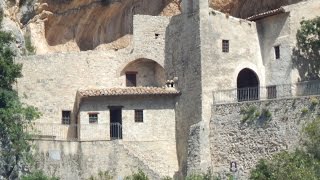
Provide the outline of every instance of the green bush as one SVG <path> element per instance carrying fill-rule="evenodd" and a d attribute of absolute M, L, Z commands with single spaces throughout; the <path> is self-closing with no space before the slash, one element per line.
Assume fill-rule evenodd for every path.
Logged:
<path fill-rule="evenodd" d="M 205 173 L 201 173 L 197 174 L 195 173 L 190 175 L 186 177 L 186 180 L 221 180 L 222 178 L 218 176 L 214 176 L 210 170 L 209 170 Z M 231 176 L 230 177 L 228 176 L 230 180 Z"/>
<path fill-rule="evenodd" d="M 320 161 L 320 118 L 317 118 L 310 123 L 303 129 L 303 133 L 306 135 L 306 139 L 304 140 L 304 144 L 306 147 L 307 152 L 313 155 L 316 159 Z"/>
<path fill-rule="evenodd" d="M 256 106 L 251 106 L 245 109 L 241 109 L 240 114 L 243 115 L 241 122 L 241 123 L 252 122 L 260 116 L 260 112 L 258 110 Z"/>
<path fill-rule="evenodd" d="M 21 179 L 24 180 L 59 180 L 59 178 L 46 176 L 43 172 L 44 171 L 36 171 L 28 175 L 22 177 Z"/>
<path fill-rule="evenodd" d="M 34 55 L 36 51 L 36 48 L 32 45 L 31 38 L 29 33 L 27 33 L 27 35 L 26 33 L 24 37 L 25 41 L 25 47 L 28 52 L 29 55 Z"/>
<path fill-rule="evenodd" d="M 149 180 L 148 176 L 140 169 L 139 168 L 138 172 L 136 172 L 131 175 L 124 178 L 126 180 Z"/>
<path fill-rule="evenodd" d="M 113 177 L 110 173 L 110 171 L 102 171 L 100 169 L 97 178 L 96 176 L 92 176 L 88 179 L 91 180 L 112 180 L 113 178 Z"/>
<path fill-rule="evenodd" d="M 320 166 L 319 162 L 314 159 L 308 154 L 299 150 L 294 151 L 296 152 L 291 153 L 287 152 L 283 152 L 275 155 L 269 160 L 262 159 L 258 163 L 255 168 L 256 169 L 251 170 L 250 175 L 250 180 L 315 180 L 320 178 L 319 170 Z"/>

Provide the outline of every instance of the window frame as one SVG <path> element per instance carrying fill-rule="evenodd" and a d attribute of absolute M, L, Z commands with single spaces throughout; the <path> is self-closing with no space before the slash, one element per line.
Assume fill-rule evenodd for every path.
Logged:
<path fill-rule="evenodd" d="M 276 45 L 275 47 L 274 45 L 274 51 L 275 59 L 277 60 L 281 58 L 281 54 L 280 45 Z"/>
<path fill-rule="evenodd" d="M 126 87 L 137 87 L 137 76 L 138 72 L 134 71 L 128 71 L 125 73 L 126 83 Z M 129 76 L 134 77 L 134 82 L 133 82 L 128 78 Z"/>
<path fill-rule="evenodd" d="M 143 123 L 144 121 L 144 110 L 142 109 L 135 109 L 134 112 L 134 117 L 135 123 Z"/>
<path fill-rule="evenodd" d="M 99 113 L 97 112 L 90 112 L 89 114 L 88 112 L 89 124 L 97 124 L 99 120 Z M 92 118 L 96 119 L 94 120 L 92 120 Z M 92 116 L 96 116 L 96 117 L 92 117 Z"/>
<path fill-rule="evenodd" d="M 222 42 L 222 52 L 225 53 L 229 53 L 230 51 L 230 41 L 226 39 L 223 39 Z"/>
<path fill-rule="evenodd" d="M 65 125 L 70 125 L 71 123 L 71 111 L 69 110 L 62 110 L 61 119 L 61 123 Z M 68 113 L 68 116 L 65 116 L 65 113 Z"/>

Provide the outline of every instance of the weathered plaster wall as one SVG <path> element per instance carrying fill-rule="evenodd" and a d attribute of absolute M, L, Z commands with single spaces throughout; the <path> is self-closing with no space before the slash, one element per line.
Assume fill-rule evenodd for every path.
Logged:
<path fill-rule="evenodd" d="M 46 55 L 42 55 L 23 57 L 15 61 L 23 64 L 22 74 L 25 76 L 18 80 L 17 89 L 24 102 L 39 108 L 40 111 L 43 115 L 38 122 L 45 123 L 61 123 L 61 110 L 72 110 L 74 103 L 76 91 L 80 88 L 105 87 L 125 87 L 125 76 L 121 74 L 124 68 L 130 63 L 138 59 L 147 58 L 155 62 L 150 61 L 150 65 L 156 62 L 160 66 L 164 66 L 165 28 L 170 18 L 164 17 L 142 16 L 137 15 L 134 19 L 134 33 L 137 37 L 131 47 L 117 51 L 110 50 L 108 51 L 92 51 L 72 53 L 61 53 Z M 149 65 L 144 65 L 140 68 L 146 73 L 141 73 L 141 77 L 138 76 L 138 85 L 145 86 L 163 86 L 165 75 L 160 71 L 158 67 L 150 67 Z M 154 32 L 160 32 L 159 39 L 154 39 Z M 149 38 L 145 35 L 152 32 L 152 37 Z M 153 75 L 151 79 L 147 77 L 149 75 Z M 156 68 L 156 74 L 154 74 L 154 68 Z M 157 82 L 151 83 L 152 79 Z M 147 67 L 153 68 L 151 71 Z M 147 27 L 145 23 L 149 22 Z"/>
<path fill-rule="evenodd" d="M 176 130 L 177 148 L 180 172 L 177 176 L 182 179 L 183 175 L 186 175 L 187 169 L 187 142 L 189 129 L 191 125 L 200 121 L 201 119 L 201 67 L 200 45 L 199 22 L 199 14 L 197 13 L 189 12 L 172 18 L 168 27 L 167 26 L 166 45 L 165 51 L 166 55 L 165 69 L 167 69 L 168 79 L 176 78 L 176 80 L 178 89 L 183 91 L 178 100 L 176 107 Z"/>
<path fill-rule="evenodd" d="M 210 45 L 207 45 L 204 51 L 208 51 L 206 61 L 202 62 L 205 64 L 203 69 L 204 77 L 203 86 L 212 90 L 237 88 L 237 77 L 240 71 L 245 68 L 248 68 L 256 72 L 260 82 L 260 85 L 264 85 L 265 81 L 265 73 L 260 51 L 259 41 L 255 23 L 241 19 L 235 18 L 219 12 L 210 9 L 210 13 L 208 23 L 212 32 L 208 32 L 208 36 Z M 229 53 L 222 52 L 222 40 L 229 40 Z"/>
<path fill-rule="evenodd" d="M 134 50 L 133 48 L 134 53 L 143 55 L 143 58 L 153 59 L 157 60 L 158 63 L 163 66 L 165 62 L 166 33 L 166 29 L 170 22 L 171 17 L 150 16 L 140 15 L 136 15 L 133 22 L 134 26 L 133 36 Z"/>
<path fill-rule="evenodd" d="M 142 169 L 151 179 L 159 179 L 165 176 L 173 176 L 174 172 L 178 170 L 176 157 L 171 148 L 176 146 L 175 144 L 167 141 L 160 142 L 134 142 L 112 141 L 79 142 L 48 141 L 33 141 L 38 146 L 36 165 L 50 175 L 54 175 L 59 177 L 63 180 L 68 180 L 87 179 L 92 175 L 98 176 L 99 170 L 106 171 L 108 170 L 113 175 L 115 179 L 121 178 L 122 179 L 127 175 L 129 175 L 138 170 L 138 168 Z"/>
<path fill-rule="evenodd" d="M 296 46 L 296 34 L 300 26 L 300 21 L 314 18 L 320 15 L 320 6 L 318 1 L 314 0 L 310 0 L 308 1 L 299 3 L 289 6 L 285 7 L 286 13 L 268 17 L 261 20 L 257 21 L 257 31 L 258 29 L 260 43 L 263 62 L 266 68 L 266 85 L 279 84 L 284 84 L 295 83 L 305 79 L 306 67 L 299 67 L 299 71 L 297 70 L 297 66 L 294 64 L 292 59 L 293 51 Z M 275 56 L 274 46 L 280 46 L 280 59 L 276 59 Z"/>
<path fill-rule="evenodd" d="M 136 76 L 137 80 L 137 86 L 144 86 L 144 87 L 148 86 L 157 87 L 161 87 L 165 85 L 166 80 L 165 71 L 163 67 L 154 61 L 147 59 L 139 59 L 135 61 L 134 61 L 129 64 L 122 70 L 121 75 L 124 77 L 121 77 L 125 79 L 126 72 L 137 72 Z"/>
<path fill-rule="evenodd" d="M 275 153 L 279 152 L 282 150 L 293 150 L 298 147 L 302 129 L 306 122 L 310 122 L 319 112 L 319 104 L 312 105 L 311 101 L 315 99 L 319 102 L 319 97 L 304 97 L 300 98 L 284 99 L 241 103 L 227 104 L 214 106 L 212 110 L 213 115 L 210 122 L 210 144 L 212 160 L 212 171 L 219 173 L 224 173 L 229 172 L 230 164 L 231 161 L 237 161 L 240 179 L 246 179 L 249 173 L 250 169 L 254 167 L 258 160 L 262 158 L 269 158 Z M 260 112 L 264 109 L 268 110 L 271 114 L 271 120 L 267 120 L 267 118 L 263 116 L 254 120 L 250 123 L 241 123 L 244 115 L 240 114 L 241 109 L 245 109 L 249 107 L 256 107 Z M 301 110 L 307 108 L 309 113 L 304 114 Z"/>
<path fill-rule="evenodd" d="M 85 125 L 84 127 L 91 128 L 84 132 L 81 126 L 80 129 L 80 139 L 83 140 L 87 139 L 86 137 L 90 138 L 95 135 L 98 137 L 93 137 L 101 140 L 105 139 L 109 139 L 110 117 L 108 106 L 123 106 L 122 111 L 122 125 L 123 141 L 168 141 L 175 144 L 175 129 L 176 125 L 175 118 L 175 97 L 169 96 L 145 96 L 141 97 L 137 96 L 126 96 L 124 97 L 95 97 L 84 99 L 81 104 L 80 111 L 80 115 L 81 125 Z M 88 112 L 97 112 L 99 117 L 98 124 L 89 124 Z M 134 109 L 143 109 L 143 122 L 135 122 L 134 115 Z M 93 132 L 97 132 L 96 129 L 100 127 L 109 133 L 91 133 Z M 176 149 L 173 145 L 172 149 Z"/>

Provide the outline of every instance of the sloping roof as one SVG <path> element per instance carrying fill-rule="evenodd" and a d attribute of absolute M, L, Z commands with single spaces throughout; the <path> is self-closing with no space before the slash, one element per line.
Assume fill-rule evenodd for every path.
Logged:
<path fill-rule="evenodd" d="M 95 89 L 79 90 L 78 93 L 80 96 L 81 97 L 86 97 L 105 96 L 114 96 L 133 95 L 178 95 L 181 93 L 180 92 L 172 88 L 173 89 L 169 89 L 158 87 L 126 87 L 122 88 L 113 88 Z"/>
<path fill-rule="evenodd" d="M 275 15 L 282 13 L 286 12 L 284 11 L 286 10 L 282 7 L 280 7 L 280 8 L 272 10 L 258 14 L 252 16 L 247 18 L 247 20 L 251 21 L 255 21 L 260 19 L 264 19 L 263 18 Z"/>

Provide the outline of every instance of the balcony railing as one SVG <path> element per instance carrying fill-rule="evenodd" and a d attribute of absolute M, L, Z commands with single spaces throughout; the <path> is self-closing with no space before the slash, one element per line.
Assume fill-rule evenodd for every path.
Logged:
<path fill-rule="evenodd" d="M 80 141 L 109 140 L 122 139 L 122 126 L 120 123 L 116 123 L 86 124 L 82 124 L 78 125 L 76 124 L 66 125 L 60 124 L 36 123 L 29 127 L 25 130 L 30 134 L 31 134 L 33 139 L 61 140 L 74 141 Z"/>
<path fill-rule="evenodd" d="M 214 91 L 213 93 L 214 103 L 217 104 L 248 101 L 262 100 L 273 99 L 285 98 L 294 97 L 305 96 L 316 95 L 320 95 L 320 81 L 309 81 L 311 82 L 306 82 L 294 84 L 270 85 L 272 86 L 259 87 L 237 88 L 226 90 Z"/>

